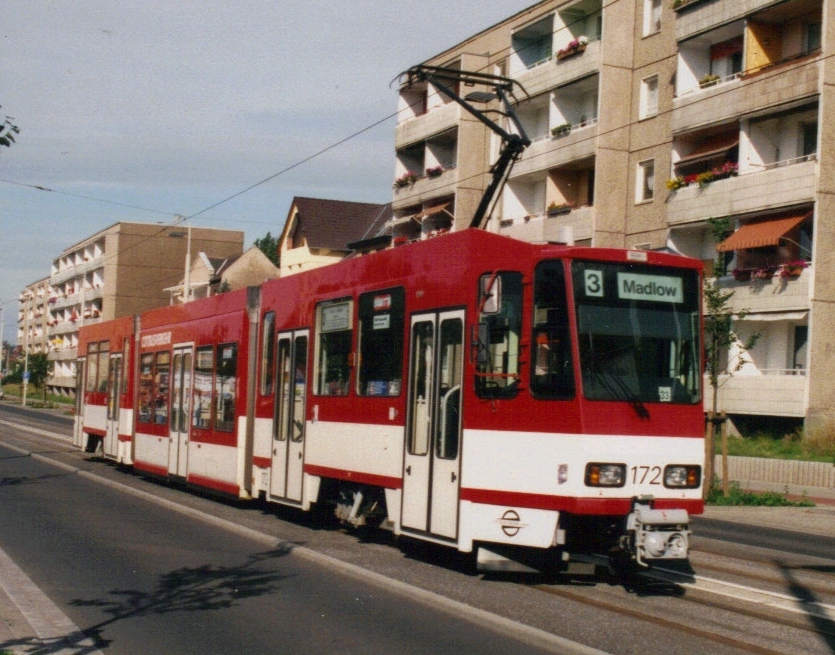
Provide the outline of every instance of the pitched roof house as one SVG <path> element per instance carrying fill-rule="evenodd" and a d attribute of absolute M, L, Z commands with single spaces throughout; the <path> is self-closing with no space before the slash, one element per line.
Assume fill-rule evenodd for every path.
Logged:
<path fill-rule="evenodd" d="M 280 269 L 283 276 L 336 262 L 351 254 L 352 248 L 347 245 L 379 235 L 391 217 L 391 205 L 298 197 L 294 197 L 279 242 Z"/>

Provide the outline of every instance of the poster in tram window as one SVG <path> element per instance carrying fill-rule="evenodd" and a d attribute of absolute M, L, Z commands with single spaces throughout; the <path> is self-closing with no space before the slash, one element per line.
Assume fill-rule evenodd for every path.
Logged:
<path fill-rule="evenodd" d="M 234 343 L 219 346 L 217 353 L 217 359 L 215 383 L 216 412 L 215 421 L 215 426 L 217 430 L 230 432 L 234 430 L 235 416 L 236 388 L 237 347 Z"/>
<path fill-rule="evenodd" d="M 196 353 L 194 377 L 193 383 L 194 395 L 192 427 L 200 429 L 207 429 L 211 427 L 212 386 L 213 368 L 213 349 L 210 347 L 198 349 Z"/>
<path fill-rule="evenodd" d="M 154 383 L 153 360 L 153 354 L 149 353 L 142 355 L 140 363 L 139 388 L 138 395 L 138 411 L 137 420 L 141 423 L 149 423 L 153 422 L 153 391 Z"/>

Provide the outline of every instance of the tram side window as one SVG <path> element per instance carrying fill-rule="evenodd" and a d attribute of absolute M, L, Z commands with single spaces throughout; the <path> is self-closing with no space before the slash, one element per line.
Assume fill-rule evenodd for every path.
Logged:
<path fill-rule="evenodd" d="M 206 346 L 197 349 L 195 355 L 194 388 L 192 423 L 193 428 L 206 429 L 211 428 L 212 408 L 212 383 L 213 377 L 214 355 L 212 346 Z"/>
<path fill-rule="evenodd" d="M 363 294 L 359 299 L 359 352 L 358 391 L 359 395 L 378 396 L 396 396 L 400 394 L 401 386 L 405 304 L 405 294 L 402 287 Z"/>
<path fill-rule="evenodd" d="M 272 395 L 274 388 L 274 382 L 276 355 L 275 330 L 275 316 L 274 312 L 267 312 L 264 316 L 262 326 L 261 361 L 260 382 L 260 395 L 265 396 Z"/>
<path fill-rule="evenodd" d="M 140 363 L 138 412 L 137 421 L 141 423 L 153 423 L 154 407 L 153 403 L 154 397 L 154 357 L 153 353 L 146 353 L 141 356 Z"/>
<path fill-rule="evenodd" d="M 171 356 L 170 352 L 165 351 L 156 353 L 155 361 L 154 384 L 154 422 L 158 424 L 167 424 L 168 420 L 169 398 L 170 366 L 170 360 Z"/>
<path fill-rule="evenodd" d="M 534 308 L 532 341 L 533 347 L 531 385 L 532 392 L 536 397 L 552 399 L 570 399 L 575 395 L 575 389 L 572 360 L 565 274 L 562 262 L 558 260 L 542 262 L 536 269 L 534 284 Z"/>
<path fill-rule="evenodd" d="M 92 343 L 88 345 L 87 366 L 87 374 L 85 388 L 85 392 L 94 392 L 97 388 L 98 355 L 98 343 Z"/>
<path fill-rule="evenodd" d="M 352 318 L 353 300 L 347 299 L 322 303 L 317 306 L 316 319 L 316 347 L 314 368 L 315 372 L 315 394 L 325 396 L 343 396 L 349 394 L 352 336 Z"/>
<path fill-rule="evenodd" d="M 215 389 L 215 430 L 230 432 L 234 430 L 237 386 L 237 344 L 224 344 L 217 347 Z"/>
<path fill-rule="evenodd" d="M 109 364 L 109 343 L 103 340 L 99 345 L 98 380 L 97 391 L 106 393 L 108 390 L 109 380 L 108 376 Z"/>
<path fill-rule="evenodd" d="M 518 393 L 519 371 L 519 348 L 522 312 L 522 274 L 517 272 L 501 272 L 482 275 L 479 284 L 479 321 L 475 337 L 476 367 L 475 388 L 478 395 L 483 398 L 512 398 Z"/>

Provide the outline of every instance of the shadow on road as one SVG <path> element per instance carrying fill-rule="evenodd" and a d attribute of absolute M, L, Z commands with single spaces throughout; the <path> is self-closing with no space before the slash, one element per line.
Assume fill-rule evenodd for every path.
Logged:
<path fill-rule="evenodd" d="M 230 608 L 243 599 L 265 595 L 273 592 L 285 577 L 262 565 L 267 561 L 282 557 L 290 553 L 292 545 L 281 545 L 276 549 L 252 555 L 242 565 L 231 567 L 217 567 L 210 564 L 192 568 L 188 567 L 174 570 L 162 575 L 153 590 L 112 589 L 105 598 L 75 599 L 70 605 L 87 608 L 98 608 L 107 618 L 85 629 L 54 639 L 31 638 L 0 643 L 0 654 L 12 648 L 14 652 L 29 655 L 83 655 L 107 648 L 111 641 L 102 636 L 107 627 L 118 622 L 135 618 L 178 612 L 211 612 Z"/>
<path fill-rule="evenodd" d="M 817 605 L 820 601 L 812 590 L 802 585 L 795 577 L 792 572 L 792 567 L 780 561 L 774 561 L 775 564 L 788 585 L 788 592 L 793 596 L 804 611 L 808 621 L 814 628 L 831 652 L 835 654 L 835 623 L 817 609 Z"/>

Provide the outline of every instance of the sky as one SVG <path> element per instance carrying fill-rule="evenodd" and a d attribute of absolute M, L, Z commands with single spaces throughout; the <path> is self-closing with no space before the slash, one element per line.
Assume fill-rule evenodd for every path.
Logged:
<path fill-rule="evenodd" d="M 0 122 L 8 115 L 20 129 L 15 145 L 0 149 L 0 301 L 5 309 L 3 339 L 15 343 L 18 293 L 29 284 L 49 275 L 52 262 L 64 249 L 119 221 L 171 224 L 181 215 L 193 226 L 245 230 L 245 248 L 267 233 L 278 236 L 294 195 L 380 203 L 391 201 L 394 172 L 394 136 L 398 74 L 529 6 L 535 0 L 360 0 L 350 3 L 314 0 L 72 0 L 5 0 L 0 37 Z"/>

